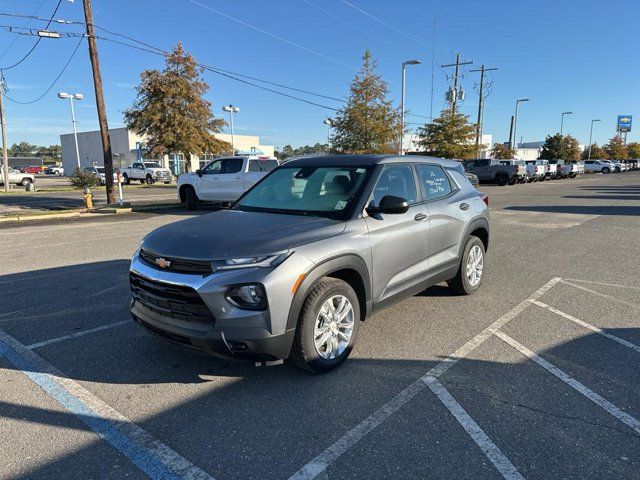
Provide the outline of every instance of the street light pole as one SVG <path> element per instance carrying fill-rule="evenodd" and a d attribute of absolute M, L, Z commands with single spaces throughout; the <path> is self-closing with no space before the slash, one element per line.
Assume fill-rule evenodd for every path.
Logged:
<path fill-rule="evenodd" d="M 570 115 L 574 113 L 572 112 L 562 112 L 561 121 L 560 135 L 562 136 L 563 134 L 563 127 L 564 119 L 565 115 Z"/>
<path fill-rule="evenodd" d="M 531 100 L 528 98 L 523 98 L 521 99 L 517 99 L 516 101 L 515 116 L 514 120 L 513 137 L 513 142 L 510 146 L 510 149 L 514 149 L 513 148 L 517 149 L 517 129 L 518 111 L 518 107 L 520 102 L 527 102 Z"/>
<path fill-rule="evenodd" d="M 234 106 L 231 104 L 223 107 L 223 111 L 228 112 L 229 112 L 230 116 L 231 138 L 231 139 L 233 154 L 235 154 L 234 131 L 234 119 L 232 114 L 237 113 L 241 110 L 239 108 Z"/>
<path fill-rule="evenodd" d="M 0 73 L 0 121 L 1 125 L 2 145 L 2 170 L 4 187 L 4 191 L 8 193 L 9 189 L 8 158 L 7 151 L 6 128 L 6 119 L 4 111 L 3 101 L 4 93 L 3 78 Z"/>
<path fill-rule="evenodd" d="M 77 167 L 79 169 L 81 168 L 79 150 L 77 134 L 77 130 L 74 106 L 74 99 L 79 100 L 83 100 L 83 94 L 79 93 L 74 94 L 70 94 L 63 92 L 59 92 L 57 96 L 61 99 L 69 99 L 70 103 L 74 137 L 75 149 L 76 153 Z"/>
<path fill-rule="evenodd" d="M 602 120 L 598 119 L 593 119 L 591 120 L 590 135 L 589 139 L 588 156 L 588 160 L 592 159 L 591 158 L 592 144 L 592 140 L 593 128 L 594 122 L 599 122 Z"/>
<path fill-rule="evenodd" d="M 323 122 L 326 126 L 327 124 L 327 145 L 329 148 L 330 142 L 330 135 L 332 123 L 332 119 L 328 118 L 326 118 Z"/>
<path fill-rule="evenodd" d="M 401 106 L 401 118 L 400 133 L 399 148 L 398 150 L 400 155 L 404 155 L 403 142 L 404 135 L 405 113 L 405 91 L 406 69 L 406 65 L 416 65 L 422 62 L 419 60 L 415 59 L 413 60 L 409 60 L 402 63 L 402 73 Z"/>

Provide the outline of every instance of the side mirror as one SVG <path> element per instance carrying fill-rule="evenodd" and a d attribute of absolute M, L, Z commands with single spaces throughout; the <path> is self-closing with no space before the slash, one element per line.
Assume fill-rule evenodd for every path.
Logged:
<path fill-rule="evenodd" d="M 370 207 L 366 209 L 367 213 L 371 215 L 376 214 L 402 214 L 408 212 L 409 206 L 407 200 L 401 197 L 391 195 L 387 195 L 382 198 L 378 207 Z"/>
<path fill-rule="evenodd" d="M 201 169 L 198 169 L 194 172 L 200 177 L 204 176 L 203 175 L 203 173 Z"/>

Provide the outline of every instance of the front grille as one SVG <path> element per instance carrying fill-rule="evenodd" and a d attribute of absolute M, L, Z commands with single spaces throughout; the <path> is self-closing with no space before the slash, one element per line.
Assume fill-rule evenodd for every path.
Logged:
<path fill-rule="evenodd" d="M 130 271 L 130 282 L 133 298 L 145 308 L 162 316 L 182 321 L 208 324 L 215 324 L 215 319 L 210 310 L 196 291 L 190 287 L 170 284 L 148 279 Z"/>
<path fill-rule="evenodd" d="M 158 269 L 170 271 L 178 273 L 195 274 L 206 276 L 214 272 L 210 261 L 184 259 L 169 257 L 164 257 L 143 249 L 140 250 L 139 257 L 142 261 L 150 266 Z M 155 261 L 161 259 L 168 263 L 168 266 L 161 269 Z"/>

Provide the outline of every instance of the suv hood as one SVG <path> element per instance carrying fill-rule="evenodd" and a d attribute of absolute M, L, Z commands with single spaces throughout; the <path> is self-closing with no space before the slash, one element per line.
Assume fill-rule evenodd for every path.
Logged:
<path fill-rule="evenodd" d="M 323 218 L 228 210 L 222 210 L 217 212 L 173 223 L 159 228 L 148 234 L 143 240 L 142 247 L 155 253 L 169 257 L 205 260 L 213 260 L 238 257 L 246 257 L 277 253 L 301 245 L 337 235 L 345 229 L 345 222 Z"/>

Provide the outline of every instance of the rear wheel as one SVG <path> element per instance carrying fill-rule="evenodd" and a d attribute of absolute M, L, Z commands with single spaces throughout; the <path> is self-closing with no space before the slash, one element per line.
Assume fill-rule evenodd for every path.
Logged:
<path fill-rule="evenodd" d="M 496 177 L 495 181 L 498 186 L 504 186 L 508 183 L 508 179 L 509 180 L 507 175 L 502 175 L 503 174 L 496 176 Z"/>
<path fill-rule="evenodd" d="M 455 277 L 447 282 L 450 288 L 459 294 L 468 295 L 475 293 L 481 285 L 484 273 L 484 266 L 485 252 L 484 245 L 478 237 L 472 235 L 468 237 L 463 253 L 458 271 Z"/>
<path fill-rule="evenodd" d="M 514 185 L 518 182 L 517 178 L 513 178 L 512 180 L 511 178 L 508 182 L 509 185 Z"/>
<path fill-rule="evenodd" d="M 21 186 L 27 187 L 26 186 L 32 183 L 31 179 L 27 178 L 23 178 L 21 182 Z"/>
<path fill-rule="evenodd" d="M 346 360 L 352 349 L 356 339 L 360 318 L 360 310 L 358 298 L 352 287 L 341 279 L 325 277 L 313 288 L 306 298 L 301 311 L 292 347 L 290 359 L 297 367 L 316 373 L 324 373 L 336 368 Z"/>
<path fill-rule="evenodd" d="M 185 188 L 184 195 L 184 199 L 186 208 L 191 211 L 195 210 L 197 206 L 198 200 L 195 190 L 190 186 Z"/>
<path fill-rule="evenodd" d="M 602 168 L 602 173 L 604 174 L 608 174 L 610 173 L 610 169 L 606 167 Z"/>

